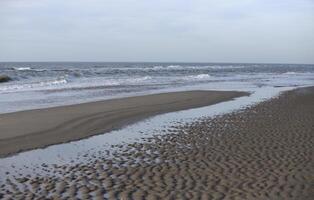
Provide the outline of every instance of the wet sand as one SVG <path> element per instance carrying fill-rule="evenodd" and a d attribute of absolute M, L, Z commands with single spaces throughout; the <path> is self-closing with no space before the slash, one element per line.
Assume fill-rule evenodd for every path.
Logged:
<path fill-rule="evenodd" d="M 193 108 L 205 106 L 228 100 L 248 94 L 244 92 L 205 91 L 188 91 L 186 92 L 176 92 L 124 98 L 75 105 L 33 110 L 4 114 L 0 114 L 0 157 L 31 149 L 45 147 L 49 145 L 77 140 L 112 130 L 151 116 L 159 114 Z"/>
<path fill-rule="evenodd" d="M 314 191 L 314 87 L 286 92 L 279 97 L 240 111 L 223 115 L 213 118 L 202 118 L 192 123 L 175 125 L 171 129 L 165 130 L 166 133 L 149 138 L 143 143 L 134 143 L 120 149 L 113 158 L 108 158 L 108 152 L 102 152 L 102 156 L 95 158 L 91 157 L 89 164 L 50 166 L 42 165 L 41 167 L 51 172 L 52 176 L 35 176 L 31 175 L 14 179 L 7 179 L 6 183 L 0 186 L 0 194 L 4 199 L 8 197 L 19 198 L 45 198 L 118 199 L 259 199 L 297 200 L 313 199 Z"/>

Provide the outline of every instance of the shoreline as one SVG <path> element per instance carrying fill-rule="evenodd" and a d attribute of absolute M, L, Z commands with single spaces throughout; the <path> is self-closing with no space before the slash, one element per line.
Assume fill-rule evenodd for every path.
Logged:
<path fill-rule="evenodd" d="M 12 174 L 8 175 L 0 191 L 4 197 L 61 198 L 69 198 L 74 199 L 78 197 L 86 199 L 147 199 L 263 199 L 310 199 L 314 194 L 313 188 L 314 172 L 313 150 L 314 139 L 313 135 L 314 87 L 307 87 L 284 92 L 277 97 L 259 103 L 251 107 L 214 117 L 201 118 L 190 123 L 174 124 L 171 129 L 161 130 L 160 134 L 155 135 L 140 142 L 136 142 L 125 146 L 118 144 L 112 158 L 105 149 L 88 156 L 88 162 L 71 165 L 65 163 L 60 165 L 44 163 L 34 167 L 35 171 L 41 169 L 51 174 L 47 175 L 33 173 L 16 176 Z M 23 167 L 18 170 L 24 171 Z"/>
<path fill-rule="evenodd" d="M 22 111 L 11 113 L 0 114 L 0 157 L 5 157 L 17 153 L 28 150 L 45 147 L 50 145 L 68 142 L 78 140 L 110 131 L 115 130 L 149 117 L 160 114 L 188 109 L 206 106 L 233 99 L 239 97 L 249 95 L 247 92 L 223 91 L 188 91 L 184 92 L 176 92 L 139 96 L 122 98 L 65 106 L 41 109 Z"/>

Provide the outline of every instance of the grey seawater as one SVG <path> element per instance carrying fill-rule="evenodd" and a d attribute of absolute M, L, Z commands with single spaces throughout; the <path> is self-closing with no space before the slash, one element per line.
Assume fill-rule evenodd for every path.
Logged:
<path fill-rule="evenodd" d="M 251 85 L 258 87 L 267 86 L 300 86 L 313 82 L 314 72 L 314 65 L 269 64 L 214 63 L 83 63 L 64 63 L 53 62 L 49 63 L 0 63 L 0 75 L 7 75 L 13 80 L 5 83 L 0 83 L 0 113 L 4 113 L 30 109 L 49 107 L 122 97 L 164 92 L 185 90 L 190 87 L 193 88 L 205 87 L 206 89 L 225 88 L 230 88 L 230 86 L 242 84 Z"/>

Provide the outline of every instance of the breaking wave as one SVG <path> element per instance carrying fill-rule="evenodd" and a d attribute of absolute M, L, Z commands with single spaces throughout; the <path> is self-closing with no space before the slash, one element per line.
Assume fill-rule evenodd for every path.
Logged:
<path fill-rule="evenodd" d="M 211 77 L 209 74 L 197 74 L 199 75 L 195 75 L 187 76 L 186 79 L 197 79 L 201 80 L 208 79 Z"/>
<path fill-rule="evenodd" d="M 13 67 L 13 70 L 19 71 L 23 71 L 32 70 L 32 68 L 28 67 Z"/>
<path fill-rule="evenodd" d="M 38 82 L 24 83 L 25 84 L 17 83 L 19 84 L 1 86 L 0 89 L 0 91 L 5 92 L 12 92 L 17 90 L 21 91 L 28 90 L 34 90 L 41 89 L 53 86 L 66 84 L 69 82 L 65 79 L 58 79 L 56 80 L 50 80 Z"/>
<path fill-rule="evenodd" d="M 289 75 L 294 75 L 298 73 L 292 71 L 288 71 L 290 72 L 286 72 L 282 74 Z"/>

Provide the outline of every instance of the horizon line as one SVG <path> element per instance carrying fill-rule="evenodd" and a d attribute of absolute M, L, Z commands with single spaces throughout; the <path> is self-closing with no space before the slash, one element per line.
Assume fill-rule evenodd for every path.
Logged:
<path fill-rule="evenodd" d="M 220 61 L 206 62 L 180 61 L 72 61 L 66 60 L 68 61 L 0 61 L 0 63 L 172 63 L 191 64 L 278 64 L 276 65 L 282 64 L 301 65 L 314 65 L 314 63 L 294 63 L 274 62 L 222 62 Z"/>

